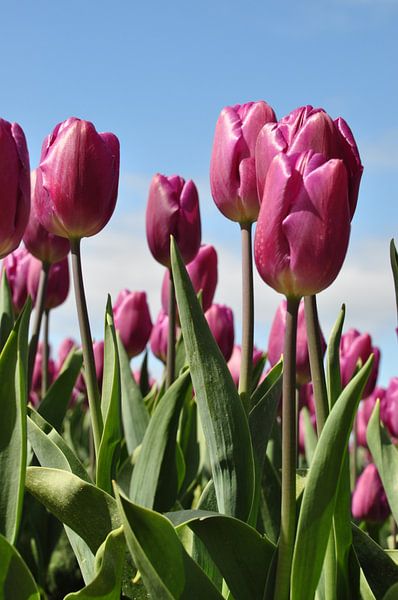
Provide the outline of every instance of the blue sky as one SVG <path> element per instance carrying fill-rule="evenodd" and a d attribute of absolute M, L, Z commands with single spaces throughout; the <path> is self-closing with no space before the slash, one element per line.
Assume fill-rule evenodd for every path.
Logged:
<path fill-rule="evenodd" d="M 121 182 L 117 211 L 105 231 L 95 239 L 84 241 L 94 334 L 101 337 L 103 307 L 107 290 L 114 296 L 121 287 L 148 289 L 153 319 L 159 306 L 157 288 L 161 270 L 151 260 L 144 238 L 144 215 L 147 185 L 154 172 L 178 173 L 199 183 L 202 207 L 203 239 L 219 248 L 220 286 L 216 299 L 234 306 L 239 325 L 239 238 L 237 226 L 221 217 L 211 199 L 208 184 L 208 168 L 215 122 L 222 106 L 265 98 L 280 117 L 294 108 L 307 103 L 323 107 L 334 117 L 343 116 L 354 131 L 365 167 L 357 211 L 352 224 L 352 244 L 340 277 L 319 301 L 326 335 L 342 301 L 348 302 L 347 325 L 370 330 L 383 351 L 381 382 L 398 373 L 393 293 L 388 261 L 388 239 L 398 236 L 397 176 L 398 172 L 398 129 L 397 32 L 398 0 L 346 0 L 287 2 L 246 1 L 161 2 L 109 1 L 22 0 L 3 2 L 0 26 L 0 116 L 21 124 L 27 136 L 32 167 L 36 167 L 42 140 L 56 123 L 72 115 L 93 121 L 99 131 L 114 131 L 121 141 Z M 264 348 L 269 325 L 280 298 L 257 282 L 258 322 L 255 339 Z M 55 340 L 69 333 L 65 327 L 76 329 L 72 300 L 52 318 Z"/>

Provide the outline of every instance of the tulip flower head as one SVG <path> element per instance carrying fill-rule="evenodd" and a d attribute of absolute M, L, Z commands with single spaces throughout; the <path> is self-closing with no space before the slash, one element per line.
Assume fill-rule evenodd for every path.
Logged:
<path fill-rule="evenodd" d="M 64 303 L 68 296 L 70 283 L 69 272 L 68 258 L 66 257 L 60 261 L 50 265 L 46 290 L 45 306 L 46 311 L 57 307 Z M 42 262 L 36 258 L 32 256 L 30 260 L 27 282 L 27 288 L 34 304 L 36 303 L 42 267 Z"/>
<path fill-rule="evenodd" d="M 256 221 L 260 206 L 260 199 L 257 192 L 255 156 L 255 149 L 258 133 L 266 123 L 274 123 L 276 119 L 273 109 L 264 101 L 259 101 L 223 108 L 216 125 L 210 168 L 210 179 L 212 195 L 215 202 L 220 211 L 228 218 L 239 223 L 250 223 Z"/>
<path fill-rule="evenodd" d="M 357 330 L 352 328 L 342 335 L 340 343 L 340 365 L 342 385 L 344 388 L 356 373 L 356 370 L 364 364 L 372 353 L 374 354 L 373 366 L 363 393 L 363 398 L 368 397 L 373 391 L 375 387 L 377 379 L 380 357 L 380 349 L 372 346 L 372 340 L 370 335 L 366 333 L 362 334 Z"/>
<path fill-rule="evenodd" d="M 26 301 L 28 294 L 28 289 L 27 285 L 30 263 L 33 257 L 30 254 L 24 247 L 20 247 L 5 258 L 3 262 L 3 269 L 5 270 L 10 287 L 13 305 L 16 314 L 20 313 Z"/>
<path fill-rule="evenodd" d="M 167 358 L 168 336 L 169 318 L 166 312 L 162 308 L 159 313 L 156 321 L 152 329 L 150 337 L 150 345 L 152 353 L 160 360 L 164 363 L 166 363 Z"/>
<path fill-rule="evenodd" d="M 205 316 L 211 331 L 226 361 L 228 361 L 231 357 L 234 345 L 234 319 L 232 310 L 227 306 L 219 304 L 214 304 L 206 311 Z"/>
<path fill-rule="evenodd" d="M 379 475 L 376 466 L 371 463 L 364 470 L 358 479 L 355 488 L 352 499 L 352 514 L 357 519 L 375 523 L 382 522 L 386 519 L 390 512 L 385 492 Z"/>
<path fill-rule="evenodd" d="M 394 377 L 390 379 L 384 398 L 381 401 L 381 411 L 380 409 L 381 419 L 387 427 L 392 436 L 398 437 L 398 377 Z"/>
<path fill-rule="evenodd" d="M 230 358 L 228 362 L 228 367 L 231 374 L 234 382 L 237 388 L 239 384 L 242 349 L 240 345 L 235 344 Z M 254 368 L 263 356 L 263 352 L 254 346 L 253 349 L 253 366 Z"/>
<path fill-rule="evenodd" d="M 154 258 L 166 267 L 170 268 L 170 235 L 174 236 L 181 255 L 186 264 L 192 261 L 199 250 L 201 239 L 201 225 L 198 194 L 196 186 L 192 180 L 186 182 L 183 178 L 176 175 L 168 177 L 157 173 L 151 181 L 146 212 L 146 231 L 149 248 Z"/>
<path fill-rule="evenodd" d="M 119 294 L 113 307 L 115 328 L 118 332 L 129 358 L 136 356 L 144 350 L 149 339 L 152 329 L 152 323 L 148 306 L 145 292 L 134 292 L 124 289 Z"/>
<path fill-rule="evenodd" d="M 381 404 L 381 419 L 384 423 L 383 409 L 386 392 L 384 388 L 377 386 L 370 395 L 361 402 L 356 417 L 356 428 L 357 442 L 359 446 L 367 447 L 367 440 L 366 436 L 368 423 L 377 400 L 380 400 Z"/>

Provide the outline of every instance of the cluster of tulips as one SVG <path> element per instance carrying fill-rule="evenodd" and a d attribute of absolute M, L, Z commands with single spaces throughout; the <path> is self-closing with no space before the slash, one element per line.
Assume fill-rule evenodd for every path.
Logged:
<path fill-rule="evenodd" d="M 279 120 L 264 100 L 223 109 L 217 122 L 210 166 L 211 193 L 220 212 L 240 226 L 242 250 L 242 345 L 235 344 L 234 315 L 227 305 L 214 303 L 219 264 L 215 247 L 202 243 L 198 190 L 192 180 L 155 174 L 150 185 L 146 215 L 146 237 L 153 258 L 166 268 L 161 288 L 161 309 L 153 325 L 145 292 L 121 291 L 113 304 L 108 297 L 103 340 L 93 341 L 85 296 L 80 241 L 103 230 L 116 208 L 119 173 L 119 141 L 112 133 L 97 133 L 93 124 L 73 117 L 58 125 L 43 143 L 39 166 L 31 174 L 25 137 L 19 126 L 0 119 L 0 197 L 5 208 L 0 228 L 0 256 L 4 258 L 0 294 L 0 392 L 4 412 L 0 432 L 0 582 L 5 600 L 136 598 L 176 599 L 229 598 L 237 600 L 390 599 L 398 597 L 397 535 L 398 499 L 395 480 L 398 469 L 398 377 L 392 378 L 386 390 L 377 385 L 380 352 L 368 334 L 351 329 L 343 333 L 344 306 L 326 344 L 318 319 L 316 295 L 332 284 L 344 263 L 363 169 L 354 137 L 343 118 L 332 120 L 324 110 L 305 105 Z M 273 319 L 266 353 L 254 347 L 253 253 L 258 272 L 265 283 L 284 296 Z M 73 331 L 61 344 L 56 361 L 50 356 L 49 312 L 64 302 L 69 292 L 69 256 L 70 252 L 81 343 Z M 165 365 L 162 379 L 156 382 L 148 372 L 146 347 Z M 391 262 L 398 291 L 398 255 L 392 242 Z M 145 351 L 140 370 L 133 372 L 129 361 Z M 33 302 L 34 320 L 29 326 Z"/>

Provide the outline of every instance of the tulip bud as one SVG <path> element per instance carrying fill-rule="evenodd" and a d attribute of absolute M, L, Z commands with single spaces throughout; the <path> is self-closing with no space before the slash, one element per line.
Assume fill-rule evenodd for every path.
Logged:
<path fill-rule="evenodd" d="M 71 239 L 78 239 L 94 235 L 103 229 L 113 213 L 117 197 L 119 170 L 119 142 L 116 136 L 111 133 L 98 133 L 92 123 L 72 117 L 56 126 L 51 135 L 46 138 L 43 144 L 40 164 L 37 173 L 36 185 L 41 190 L 37 197 L 37 216 L 45 229 L 54 234 Z"/>
<path fill-rule="evenodd" d="M 183 178 L 175 175 L 168 177 L 157 173 L 151 181 L 146 212 L 146 231 L 149 248 L 155 260 L 167 267 L 170 267 L 170 235 L 174 236 L 181 255 L 185 263 L 191 262 L 199 250 L 201 238 L 201 225 L 198 194 L 195 184 L 190 179 L 187 183 Z"/>
<path fill-rule="evenodd" d="M 356 418 L 356 426 L 357 444 L 366 448 L 367 446 L 367 440 L 366 436 L 368 423 L 377 400 L 381 400 L 381 406 L 383 406 L 384 399 L 386 391 L 384 388 L 376 387 L 373 392 L 360 403 Z"/>
<path fill-rule="evenodd" d="M 358 479 L 355 488 L 352 499 L 352 513 L 355 519 L 376 523 L 384 521 L 388 516 L 390 512 L 385 492 L 379 475 L 376 466 L 371 463 L 364 470 Z"/>
<path fill-rule="evenodd" d="M 187 266 L 187 271 L 192 283 L 194 289 L 197 295 L 201 290 L 202 294 L 201 300 L 203 311 L 206 312 L 211 305 L 213 300 L 217 284 L 218 276 L 218 264 L 217 253 L 213 245 L 202 245 L 199 250 L 196 256 Z M 170 281 L 170 275 L 167 269 L 164 275 L 161 294 L 162 308 L 168 315 L 168 308 Z"/>
<path fill-rule="evenodd" d="M 296 355 L 296 377 L 297 385 L 302 385 L 311 381 L 311 376 L 308 345 L 304 306 L 304 302 L 301 301 L 298 309 L 297 328 Z M 286 320 L 287 304 L 286 300 L 282 300 L 275 314 L 269 335 L 267 356 L 272 367 L 280 360 L 283 353 L 286 324 Z M 323 355 L 326 349 L 326 344 L 321 331 L 321 347 Z"/>
<path fill-rule="evenodd" d="M 226 361 L 228 361 L 231 357 L 234 345 L 234 322 L 232 310 L 227 306 L 219 304 L 214 304 L 206 311 L 205 316 L 211 331 Z"/>
<path fill-rule="evenodd" d="M 49 269 L 44 308 L 48 310 L 58 307 L 65 302 L 69 292 L 69 269 L 67 256 L 59 262 L 51 264 Z M 27 288 L 34 304 L 36 303 L 42 267 L 41 261 L 32 256 L 30 260 L 27 283 Z"/>
<path fill-rule="evenodd" d="M 330 160 L 326 162 L 322 155 L 309 152 L 303 154 L 287 155 L 281 153 L 276 156 L 269 169 L 264 190 L 264 197 L 268 200 L 262 203 L 255 234 L 254 251 L 256 265 L 261 278 L 277 291 L 288 297 L 299 297 L 316 294 L 326 288 L 334 281 L 343 263 L 348 245 L 350 230 L 350 219 L 347 190 L 347 179 L 346 170 L 341 160 Z"/>
<path fill-rule="evenodd" d="M 384 396 L 381 400 L 381 408 L 380 412 L 381 418 L 393 437 L 398 437 L 398 377 L 392 377 L 390 380 Z"/>
<path fill-rule="evenodd" d="M 241 358 L 242 350 L 240 345 L 234 345 L 232 353 L 227 365 L 230 371 L 233 381 L 238 388 L 239 383 Z M 254 346 L 253 349 L 253 366 L 254 368 L 263 356 L 263 351 L 259 350 Z"/>
<path fill-rule="evenodd" d="M 276 121 L 276 117 L 272 108 L 266 102 L 260 101 L 224 108 L 217 120 L 210 167 L 210 180 L 212 196 L 218 208 L 227 218 L 240 223 L 250 223 L 256 221 L 260 206 L 260 199 L 257 192 L 255 156 L 255 147 L 258 134 L 262 127 L 267 123 Z"/>
<path fill-rule="evenodd" d="M 168 316 L 162 308 L 159 313 L 156 321 L 152 329 L 150 340 L 150 345 L 152 353 L 160 360 L 165 364 L 167 359 L 168 335 L 169 320 Z"/>
<path fill-rule="evenodd" d="M 67 358 L 72 350 L 77 348 L 78 346 L 74 339 L 70 338 L 65 338 L 61 343 L 58 349 L 58 353 L 56 365 L 56 370 L 58 374 L 60 372 Z"/>
<path fill-rule="evenodd" d="M 3 269 L 5 270 L 10 287 L 13 305 L 16 314 L 20 313 L 26 301 L 28 295 L 27 282 L 30 263 L 32 257 L 24 247 L 21 247 L 16 250 L 5 258 L 3 262 Z"/>
<path fill-rule="evenodd" d="M 323 155 L 327 160 L 335 158 L 342 160 L 346 168 L 348 179 L 348 194 L 351 220 L 356 207 L 360 181 L 363 169 L 357 146 L 351 131 L 346 122 L 341 117 L 333 121 L 323 109 L 305 106 L 297 109 L 281 119 L 278 123 L 268 123 L 263 127 L 258 136 L 255 153 L 257 173 L 257 181 L 260 198 L 263 199 L 263 192 L 268 171 L 274 157 L 280 152 L 292 154 L 305 152 L 309 150 Z"/>
<path fill-rule="evenodd" d="M 68 240 L 62 237 L 49 233 L 41 224 L 38 218 L 37 213 L 38 196 L 42 194 L 46 195 L 47 193 L 41 185 L 37 185 L 36 170 L 31 172 L 31 210 L 28 224 L 25 230 L 23 238 L 24 243 L 31 254 L 42 262 L 52 264 L 60 261 L 68 255 L 70 249 L 70 245 Z"/>
<path fill-rule="evenodd" d="M 134 292 L 124 289 L 119 294 L 113 307 L 115 328 L 119 333 L 122 342 L 130 359 L 136 356 L 144 350 L 152 330 L 152 323 L 146 298 L 146 292 Z"/>
<path fill-rule="evenodd" d="M 30 172 L 28 151 L 24 134 L 20 126 L 15 123 L 10 123 L 0 118 L 0 200 L 2 209 L 0 223 L 0 259 L 16 249 L 20 243 L 29 218 L 30 206 Z"/>
<path fill-rule="evenodd" d="M 354 375 L 357 369 L 364 364 L 372 353 L 374 354 L 374 359 L 371 372 L 364 390 L 362 398 L 365 398 L 373 392 L 377 380 L 380 357 L 380 349 L 372 346 L 371 336 L 368 333 L 362 334 L 355 329 L 351 329 L 342 335 L 340 343 L 340 367 L 342 384 L 343 388 L 347 385 Z"/>

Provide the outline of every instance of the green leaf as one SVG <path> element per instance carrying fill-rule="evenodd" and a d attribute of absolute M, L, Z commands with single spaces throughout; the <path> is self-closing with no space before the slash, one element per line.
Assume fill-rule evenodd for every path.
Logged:
<path fill-rule="evenodd" d="M 253 365 L 252 380 L 252 394 L 254 393 L 257 388 L 260 379 L 264 369 L 265 364 L 267 360 L 267 354 L 263 353 L 259 360 L 257 361 L 255 365 Z M 253 406 L 252 402 L 250 406 Z"/>
<path fill-rule="evenodd" d="M 398 255 L 393 238 L 390 243 L 390 259 L 393 276 L 395 293 L 397 312 L 398 316 Z"/>
<path fill-rule="evenodd" d="M 111 530 L 118 528 L 121 524 L 115 499 L 104 491 L 93 485 L 66 471 L 58 469 L 38 467 L 27 467 L 26 490 L 38 500 L 55 516 L 79 535 L 87 544 L 94 555 Z"/>
<path fill-rule="evenodd" d="M 122 417 L 123 427 L 128 451 L 131 456 L 135 449 L 141 444 L 149 422 L 149 414 L 144 402 L 140 388 L 132 375 L 129 358 L 118 334 L 117 336 L 118 349 L 120 365 L 121 392 L 122 412 Z"/>
<path fill-rule="evenodd" d="M 112 491 L 112 480 L 116 475 L 116 465 L 119 455 L 122 435 L 120 375 L 118 351 L 110 296 L 108 296 L 105 317 L 104 356 L 104 364 L 101 403 L 101 409 L 104 426 L 99 447 L 96 476 L 96 485 L 110 494 Z"/>
<path fill-rule="evenodd" d="M 14 547 L 0 533 L 0 598 L 3 600 L 40 600 L 40 593 L 31 573 L 22 558 Z"/>
<path fill-rule="evenodd" d="M 343 304 L 338 317 L 330 335 L 327 348 L 326 369 L 326 375 L 327 389 L 329 404 L 330 410 L 340 395 L 342 390 L 340 367 L 340 342 L 345 316 L 345 305 Z"/>
<path fill-rule="evenodd" d="M 296 540 L 294 550 L 291 579 L 291 600 L 306 600 L 314 595 L 321 572 L 331 527 L 335 503 L 336 491 L 349 438 L 355 413 L 372 366 L 374 356 L 371 356 L 365 364 L 342 392 L 332 409 L 319 439 L 307 479 L 299 517 Z"/>
<path fill-rule="evenodd" d="M 398 582 L 398 567 L 378 544 L 356 526 L 352 524 L 353 541 L 356 554 L 362 570 L 371 589 L 377 599 L 382 598 L 387 592 L 392 585 Z"/>
<path fill-rule="evenodd" d="M 81 351 L 76 351 L 76 349 L 72 349 L 64 363 L 61 372 L 48 390 L 45 396 L 38 407 L 38 413 L 49 423 L 60 432 L 66 411 L 71 398 L 72 392 L 82 365 L 82 356 Z"/>
<path fill-rule="evenodd" d="M 191 392 L 189 371 L 186 371 L 172 384 L 160 401 L 151 417 L 133 473 L 130 488 L 130 497 L 133 502 L 149 508 L 155 508 L 161 511 L 168 510 L 174 504 L 178 491 L 178 477 L 176 459 L 176 437 L 180 413 L 187 394 Z"/>
<path fill-rule="evenodd" d="M 211 333 L 198 301 L 174 240 L 171 241 L 171 259 L 178 307 L 186 352 L 202 425 L 207 444 L 211 468 L 218 505 L 220 512 L 246 520 L 250 513 L 254 492 L 254 461 L 247 418 L 235 385 L 221 352 Z"/>
<path fill-rule="evenodd" d="M 266 456 L 263 468 L 259 506 L 260 511 L 259 515 L 263 524 L 266 535 L 272 542 L 277 543 L 279 536 L 280 525 L 281 497 L 281 483 L 279 475 L 267 456 Z"/>
<path fill-rule="evenodd" d="M 22 313 L 18 319 L 0 355 L 0 392 L 2 416 L 0 423 L 0 471 L 1 475 L 0 496 L 0 533 L 4 535 L 10 543 L 14 543 L 17 537 L 22 511 L 27 452 L 26 414 L 27 396 L 27 363 L 29 318 L 31 310 L 31 302 L 28 300 Z"/>
<path fill-rule="evenodd" d="M 380 403 L 378 399 L 376 403 L 368 423 L 367 434 L 367 440 L 369 448 L 383 484 L 391 511 L 396 522 L 398 519 L 398 480 L 397 476 L 398 470 L 398 451 L 392 442 L 384 426 L 380 421 Z"/>
<path fill-rule="evenodd" d="M 383 598 L 383 600 L 397 600 L 398 596 L 398 583 L 396 583 L 390 588 L 389 589 Z"/>
<path fill-rule="evenodd" d="M 200 460 L 200 449 L 198 439 L 197 416 L 197 405 L 193 397 L 187 397 L 182 412 L 179 430 L 179 443 L 183 454 L 186 469 L 184 478 L 179 494 L 180 499 L 194 484 L 198 475 Z"/>
<path fill-rule="evenodd" d="M 96 555 L 95 566 L 96 575 L 94 579 L 80 591 L 68 594 L 64 600 L 88 600 L 94 598 L 97 600 L 119 600 L 121 591 L 123 569 L 126 546 L 122 526 L 120 528 L 110 532 L 103 543 L 99 548 Z"/>
<path fill-rule="evenodd" d="M 0 293 L 0 351 L 2 350 L 14 326 L 14 312 L 11 292 L 5 269 L 3 269 L 1 274 Z"/>
<path fill-rule="evenodd" d="M 134 561 L 141 575 L 146 588 L 151 597 L 157 600 L 201 600 L 205 598 L 221 600 L 222 596 L 216 589 L 200 568 L 192 559 L 185 550 L 169 520 L 160 514 L 138 506 L 130 502 L 119 494 L 115 488 L 116 497 L 122 519 L 127 544 Z"/>
<path fill-rule="evenodd" d="M 308 465 L 310 465 L 312 461 L 315 451 L 317 443 L 317 435 L 311 420 L 309 411 L 307 407 L 303 407 L 301 411 L 302 415 L 304 430 L 304 438 L 305 454 Z"/>

